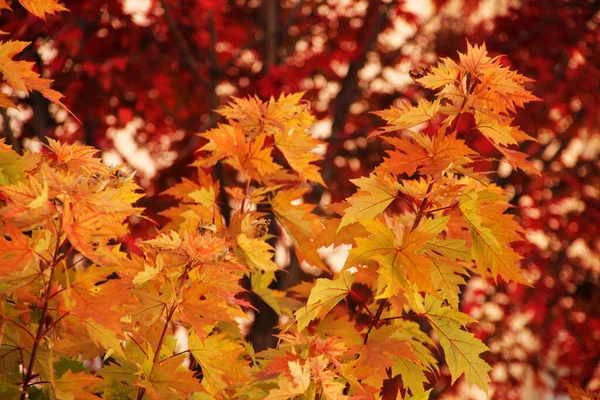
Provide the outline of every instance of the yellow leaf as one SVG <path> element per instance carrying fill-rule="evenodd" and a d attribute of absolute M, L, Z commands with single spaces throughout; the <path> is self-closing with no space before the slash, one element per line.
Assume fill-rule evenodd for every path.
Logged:
<path fill-rule="evenodd" d="M 315 240 L 323 233 L 325 228 L 318 215 L 311 213 L 316 206 L 304 203 L 294 204 L 301 199 L 306 190 L 302 189 L 292 189 L 294 190 L 279 191 L 270 202 L 273 212 L 277 219 L 285 229 L 294 245 L 294 249 L 300 261 L 306 261 L 308 264 L 316 266 L 324 270 L 329 270 L 316 250 L 322 245 Z"/>
<path fill-rule="evenodd" d="M 425 87 L 431 89 L 437 89 L 447 84 L 456 82 L 459 74 L 459 67 L 451 58 L 441 58 L 437 66 L 432 68 L 430 73 L 416 80 L 419 83 Z"/>
<path fill-rule="evenodd" d="M 338 231 L 345 226 L 349 225 L 363 219 L 372 219 L 381 214 L 396 197 L 398 192 L 395 180 L 388 174 L 381 173 L 377 174 L 370 174 L 369 177 L 363 177 L 351 180 L 360 190 L 346 200 L 352 205 L 345 209 Z"/>
<path fill-rule="evenodd" d="M 8 82 L 14 89 L 24 91 L 28 93 L 29 89 L 23 79 L 27 69 L 31 69 L 34 63 L 25 61 L 15 61 L 11 59 L 31 43 L 30 42 L 16 41 L 9 41 L 5 42 L 0 42 L 0 72 L 2 72 L 6 78 Z"/>
<path fill-rule="evenodd" d="M 488 388 L 487 384 L 490 380 L 488 373 L 492 369 L 479 355 L 489 350 L 481 341 L 462 328 L 474 320 L 466 315 L 449 307 L 443 306 L 440 300 L 428 295 L 425 300 L 426 313 L 432 327 L 437 334 L 444 352 L 446 362 L 450 370 L 453 384 L 463 373 L 469 386 L 475 384 L 487 393 Z"/>
<path fill-rule="evenodd" d="M 276 131 L 274 135 L 275 146 L 280 150 L 291 167 L 300 177 L 304 181 L 309 180 L 320 184 L 326 186 L 321 176 L 319 167 L 313 163 L 324 158 L 314 152 L 323 142 L 317 139 L 313 138 L 310 134 L 303 131 L 297 131 L 292 127 L 288 132 Z"/>
<path fill-rule="evenodd" d="M 71 370 L 67 370 L 60 378 L 53 382 L 53 386 L 55 390 L 55 395 L 58 400 L 73 400 L 77 399 L 86 400 L 96 400 L 99 398 L 92 394 L 88 388 L 96 383 L 101 382 L 103 379 L 82 372 L 72 373 Z"/>
<path fill-rule="evenodd" d="M 404 103 L 398 108 L 393 106 L 388 110 L 373 112 L 388 122 L 388 126 L 382 130 L 371 133 L 368 137 L 374 137 L 386 132 L 406 129 L 411 128 L 424 122 L 428 121 L 433 118 L 440 108 L 440 104 L 439 100 L 431 102 L 421 98 L 416 106 L 412 106 L 408 103 Z"/>
<path fill-rule="evenodd" d="M 192 331 L 189 338 L 189 348 L 192 355 L 198 362 L 202 368 L 203 374 L 202 384 L 209 393 L 214 394 L 224 389 L 229 386 L 240 382 L 244 382 L 248 375 L 248 364 L 240 355 L 245 351 L 242 345 L 229 339 L 223 334 L 212 334 L 202 341 L 196 333 Z"/>
<path fill-rule="evenodd" d="M 245 261 L 246 265 L 252 270 L 257 271 L 276 271 L 279 269 L 273 260 L 273 253 L 274 249 L 264 240 L 260 238 L 250 238 L 243 233 L 238 236 L 237 241 L 238 246 L 237 249 L 239 254 L 240 260 Z"/>
<path fill-rule="evenodd" d="M 496 60 L 487 56 L 486 44 L 472 46 L 467 40 L 467 53 L 465 54 L 459 52 L 460 65 L 464 68 L 465 72 L 470 73 L 481 73 L 488 69 L 497 67 L 492 63 Z"/>
<path fill-rule="evenodd" d="M 213 188 L 209 186 L 208 190 L 203 187 L 198 190 L 189 193 L 189 197 L 198 203 L 206 207 L 211 208 L 215 205 L 216 199 L 215 193 Z"/>
<path fill-rule="evenodd" d="M 513 138 L 512 133 L 515 128 L 516 127 L 510 126 L 510 119 L 506 125 L 506 123 L 502 123 L 496 119 L 482 113 L 476 111 L 474 114 L 475 118 L 475 125 L 479 131 L 494 143 L 503 145 L 512 144 L 517 144 L 517 141 Z"/>
<path fill-rule="evenodd" d="M 306 363 L 302 367 L 299 361 L 289 361 L 288 366 L 292 380 L 286 377 L 280 378 L 278 382 L 279 388 L 271 390 L 265 400 L 288 400 L 304 394 L 308 391 L 310 383 L 310 371 L 308 363 Z"/>
<path fill-rule="evenodd" d="M 491 272 L 493 277 L 501 276 L 507 281 L 513 280 L 518 283 L 527 284 L 520 271 L 520 261 L 522 257 L 513 250 L 510 245 L 513 242 L 522 240 L 521 235 L 523 230 L 514 219 L 512 215 L 503 213 L 509 207 L 502 195 L 489 191 L 474 192 L 473 190 L 462 195 L 459 205 L 460 210 L 470 230 L 472 239 L 472 257 L 475 261 L 481 276 L 486 277 L 488 268 Z"/>
<path fill-rule="evenodd" d="M 424 244 L 435 235 L 418 231 L 412 232 L 402 232 L 397 229 L 393 230 L 377 220 L 364 220 L 360 222 L 371 235 L 367 238 L 356 238 L 356 247 L 350 250 L 344 269 L 369 263 L 375 260 L 379 265 L 380 282 L 376 298 L 387 298 L 398 294 L 402 289 L 407 290 L 415 283 L 420 290 L 432 292 L 433 288 L 429 274 L 429 267 L 431 260 L 419 254 Z"/>
<path fill-rule="evenodd" d="M 303 331 L 313 319 L 322 318 L 338 303 L 346 297 L 349 293 L 354 279 L 349 272 L 344 272 L 337 278 L 333 280 L 325 278 L 318 279 L 316 284 L 313 288 L 307 302 L 306 306 L 298 310 L 295 314 L 298 326 L 298 331 Z"/>

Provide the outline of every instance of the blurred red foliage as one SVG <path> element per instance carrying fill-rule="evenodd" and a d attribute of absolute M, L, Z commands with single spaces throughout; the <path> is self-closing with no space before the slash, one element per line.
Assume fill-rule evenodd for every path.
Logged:
<path fill-rule="evenodd" d="M 477 278 L 471 279 L 464 297 L 465 309 L 484 322 L 478 335 L 492 348 L 487 360 L 493 365 L 494 399 L 521 399 L 532 393 L 566 392 L 561 383 L 562 378 L 593 390 L 600 388 L 600 289 L 600 235 L 599 109 L 600 99 L 600 20 L 599 1 L 528 0 L 500 2 L 434 0 L 431 4 L 416 1 L 227 0 L 154 0 L 134 1 L 64 0 L 70 14 L 50 16 L 43 23 L 14 4 L 14 13 L 0 14 L 0 30 L 13 33 L 11 39 L 35 41 L 22 56 L 37 61 L 38 68 L 56 80 L 53 87 L 65 95 L 64 102 L 84 124 L 78 125 L 65 112 L 35 93 L 18 104 L 24 112 L 4 114 L 4 134 L 18 149 L 52 137 L 70 141 L 79 140 L 94 146 L 142 171 L 140 181 L 153 196 L 141 201 L 153 218 L 169 204 L 159 193 L 194 171 L 187 167 L 201 143 L 195 134 L 214 126 L 219 118 L 213 111 L 233 96 L 256 94 L 263 98 L 302 89 L 319 119 L 314 133 L 329 141 L 322 173 L 329 188 L 315 188 L 309 195 L 318 203 L 336 202 L 355 191 L 349 180 L 369 173 L 381 160 L 385 145 L 376 138 L 365 138 L 381 122 L 368 111 L 384 109 L 401 100 L 414 101 L 429 94 L 412 84 L 408 71 L 466 48 L 465 36 L 473 43 L 486 42 L 491 55 L 504 55 L 503 61 L 537 82 L 529 87 L 542 101 L 528 106 L 516 119 L 522 130 L 538 139 L 525 149 L 543 175 L 539 177 L 513 171 L 504 164 L 483 166 L 497 173 L 497 182 L 514 191 L 515 211 L 528 231 L 528 240 L 518 249 L 525 257 L 523 266 L 534 288 L 506 284 L 496 289 Z M 141 220 L 126 242 L 134 250 L 136 241 L 155 232 L 151 224 Z M 231 187 L 237 178 L 226 167 L 216 168 L 216 177 Z M 439 379 L 435 393 L 443 392 L 449 380 Z M 478 151 L 496 151 L 482 142 Z"/>

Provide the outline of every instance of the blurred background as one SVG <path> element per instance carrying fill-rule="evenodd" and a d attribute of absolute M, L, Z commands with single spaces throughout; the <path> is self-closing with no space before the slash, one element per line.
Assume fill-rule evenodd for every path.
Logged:
<path fill-rule="evenodd" d="M 471 278 L 463 294 L 463 310 L 481 321 L 475 332 L 492 350 L 485 357 L 493 367 L 491 399 L 567 399 L 564 380 L 589 390 L 600 390 L 600 28 L 600 0 L 81 0 L 62 0 L 70 11 L 39 20 L 14 3 L 12 12 L 0 13 L 0 30 L 12 33 L 4 39 L 33 41 L 21 57 L 35 62 L 43 75 L 55 79 L 53 88 L 65 94 L 64 102 L 83 124 L 37 93 L 18 99 L 18 109 L 0 109 L 2 135 L 17 149 L 39 149 L 49 137 L 96 146 L 107 163 L 125 163 L 138 171 L 139 182 L 149 193 L 140 203 L 158 223 L 165 221 L 157 213 L 169 206 L 170 198 L 159 194 L 185 177 L 194 178 L 194 169 L 189 167 L 202 140 L 195 135 L 215 126 L 219 119 L 213 110 L 228 102 L 231 96 L 257 95 L 264 99 L 284 93 L 302 91 L 318 119 L 312 134 L 327 141 L 323 173 L 328 189 L 314 187 L 307 200 L 323 205 L 337 202 L 355 192 L 349 180 L 368 174 L 381 160 L 386 148 L 378 138 L 366 139 L 367 134 L 383 123 L 370 112 L 433 95 L 415 84 L 409 74 L 466 49 L 466 39 L 477 44 L 485 43 L 492 56 L 503 55 L 502 62 L 536 81 L 527 88 L 543 100 L 519 111 L 515 124 L 538 140 L 523 146 L 543 176 L 530 176 L 512 170 L 507 163 L 489 163 L 496 182 L 510 191 L 517 216 L 528 232 L 518 251 L 524 255 L 524 272 L 535 287 L 488 283 L 479 277 Z M 445 369 L 435 383 L 432 398 L 480 399 L 486 396 L 459 382 L 453 389 Z M 138 241 L 154 235 L 156 228 L 144 220 L 133 220 L 133 232 L 123 241 L 133 252 Z M 236 177 L 224 167 L 214 172 L 224 185 L 236 185 Z M 499 156 L 490 145 L 474 138 L 469 142 L 484 154 Z M 255 336 L 271 334 L 257 327 Z M 280 264 L 295 262 L 280 256 Z M 257 316 L 255 324 L 270 324 Z"/>

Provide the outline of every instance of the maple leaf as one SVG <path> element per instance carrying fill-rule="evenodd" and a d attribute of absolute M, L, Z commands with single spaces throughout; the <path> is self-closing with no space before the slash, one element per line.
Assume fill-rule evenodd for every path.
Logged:
<path fill-rule="evenodd" d="M 476 111 L 474 114 L 475 120 L 475 125 L 479 131 L 483 133 L 486 137 L 495 143 L 503 145 L 512 144 L 517 144 L 517 141 L 513 137 L 512 132 L 515 128 L 510 125 L 510 120 L 508 124 L 502 123 L 496 119 L 482 113 Z"/>
<path fill-rule="evenodd" d="M 29 245 L 30 238 L 24 234 L 11 223 L 6 224 L 7 233 L 11 240 L 7 240 L 4 235 L 0 235 L 0 277 L 5 275 L 12 271 L 22 270 L 34 260 L 34 253 Z"/>
<path fill-rule="evenodd" d="M 520 235 L 523 231 L 512 216 L 504 213 L 508 206 L 506 202 L 497 203 L 498 200 L 504 200 L 500 194 L 490 191 L 484 191 L 476 192 L 472 190 L 462 195 L 459 205 L 460 210 L 471 231 L 472 243 L 472 257 L 475 261 L 481 276 L 485 276 L 488 268 L 495 279 L 499 275 L 508 281 L 512 280 L 518 283 L 528 284 L 520 273 L 519 264 L 521 257 L 510 247 L 510 243 L 522 240 Z"/>
<path fill-rule="evenodd" d="M 215 334 L 208 336 L 205 340 L 201 340 L 195 332 L 191 332 L 189 339 L 189 348 L 192 355 L 198 362 L 202 368 L 203 375 L 202 384 L 209 393 L 213 394 L 247 378 L 248 370 L 247 363 L 239 357 L 244 351 L 244 347 L 238 343 L 230 340 L 223 334 Z"/>
<path fill-rule="evenodd" d="M 496 60 L 487 56 L 487 51 L 485 43 L 480 46 L 477 45 L 473 46 L 467 39 L 467 53 L 465 54 L 459 52 L 460 65 L 463 67 L 466 73 L 471 73 L 475 74 L 482 73 L 492 68 L 496 68 L 495 62 Z"/>
<path fill-rule="evenodd" d="M 399 375 L 401 378 L 404 386 L 410 390 L 412 394 L 419 394 L 424 392 L 424 383 L 428 382 L 428 381 L 423 372 L 423 368 L 415 362 L 409 359 L 401 357 L 394 358 L 394 364 L 392 367 L 392 375 Z"/>
<path fill-rule="evenodd" d="M 328 363 L 329 363 L 327 359 L 324 355 L 317 355 L 319 356 L 309 358 L 306 363 L 310 367 L 310 371 L 315 380 L 320 387 L 323 394 L 326 400 L 344 400 L 350 398 L 344 394 L 345 389 L 345 385 L 335 380 L 338 376 L 332 371 L 327 369 Z"/>
<path fill-rule="evenodd" d="M 443 240 L 432 238 L 425 246 L 425 254 L 432 261 L 429 270 L 434 287 L 438 288 L 441 293 L 453 307 L 458 308 L 459 296 L 461 290 L 461 286 L 466 284 L 464 276 L 468 276 L 468 271 L 460 260 L 467 261 L 471 258 L 469 249 L 466 246 L 464 241 L 455 239 Z"/>
<path fill-rule="evenodd" d="M 210 188 L 208 189 L 189 179 L 182 177 L 182 182 L 176 184 L 171 186 L 166 190 L 161 193 L 172 196 L 179 200 L 186 199 L 191 193 L 203 190 L 208 191 L 212 190 L 213 193 L 218 192 L 218 190 L 216 190 L 209 185 Z"/>
<path fill-rule="evenodd" d="M 308 264 L 316 266 L 324 270 L 329 270 L 316 250 L 322 245 L 314 240 L 323 232 L 325 227 L 318 216 L 312 213 L 315 206 L 308 204 L 295 204 L 303 195 L 307 191 L 304 189 L 293 189 L 285 191 L 279 191 L 270 202 L 273 212 L 277 219 L 285 229 L 294 245 L 294 249 L 300 261 L 306 261 Z"/>
<path fill-rule="evenodd" d="M 217 296 L 211 295 L 210 286 L 199 284 L 194 284 L 182 294 L 181 299 L 177 305 L 178 315 L 182 322 L 187 322 L 193 327 L 201 339 L 205 339 L 206 335 L 206 330 L 222 321 L 234 322 L 232 314 L 234 314 L 232 305 L 227 300 Z M 245 315 L 240 309 L 235 317 L 244 317 Z M 242 287 L 239 287 L 240 292 Z"/>
<path fill-rule="evenodd" d="M 456 138 L 456 133 L 446 136 L 441 128 L 433 138 L 414 132 L 412 141 L 406 138 L 384 138 L 395 147 L 395 151 L 388 152 L 389 158 L 385 159 L 376 169 L 397 174 L 406 173 L 410 177 L 417 172 L 432 175 L 435 179 L 452 167 L 462 166 L 472 162 L 471 157 L 477 154 L 461 140 Z"/>
<path fill-rule="evenodd" d="M 64 167 L 74 172 L 78 172 L 84 175 L 95 172 L 104 172 L 107 168 L 100 158 L 95 157 L 99 150 L 95 148 L 77 143 L 70 144 L 61 142 L 48 137 L 48 146 L 51 152 L 48 156 L 55 166 L 59 168 Z"/>
<path fill-rule="evenodd" d="M 9 146 L 5 144 L 5 138 L 0 138 L 0 186 L 15 184 L 25 178 L 27 172 L 37 168 L 41 160 L 41 155 L 38 153 L 25 152 L 22 156 L 17 153 Z"/>
<path fill-rule="evenodd" d="M 211 186 L 207 189 L 203 187 L 198 190 L 192 192 L 188 194 L 189 197 L 198 203 L 208 208 L 212 208 L 216 203 L 216 196 L 213 188 Z"/>
<path fill-rule="evenodd" d="M 302 366 L 299 361 L 288 361 L 289 375 L 291 376 L 291 380 L 286 377 L 279 379 L 278 384 L 279 388 L 271 390 L 265 400 L 287 400 L 306 393 L 308 391 L 311 380 L 310 369 L 308 363 L 306 363 Z"/>
<path fill-rule="evenodd" d="M 31 43 L 30 42 L 14 41 L 8 41 L 6 42 L 0 42 L 0 71 L 6 77 L 8 82 L 13 88 L 23 91 L 28 94 L 33 90 L 37 90 L 45 97 L 52 102 L 61 106 L 77 119 L 65 105 L 60 100 L 63 96 L 58 91 L 48 88 L 53 81 L 51 79 L 41 78 L 39 74 L 32 70 L 35 63 L 26 61 L 15 61 L 11 59 Z M 7 103 L 6 96 L 2 96 L 4 103 Z M 26 0 L 28 1 L 39 2 L 35 0 Z"/>
<path fill-rule="evenodd" d="M 19 3 L 31 13 L 36 16 L 45 19 L 45 14 L 49 14 L 53 15 L 57 12 L 63 11 L 67 11 L 69 10 L 57 2 L 59 0 L 19 0 Z"/>
<path fill-rule="evenodd" d="M 512 167 L 516 169 L 520 169 L 525 172 L 534 175 L 541 176 L 541 172 L 528 160 L 528 155 L 519 151 L 506 148 L 501 148 L 497 147 L 506 158 L 506 160 Z"/>
<path fill-rule="evenodd" d="M 475 87 L 474 93 L 477 98 L 491 110 L 501 114 L 505 114 L 509 111 L 515 112 L 517 107 L 524 107 L 525 102 L 538 101 L 542 100 L 533 95 L 523 87 L 524 84 L 533 81 L 495 62 L 496 68 L 491 68 L 483 72 L 481 76 L 481 83 Z"/>
<path fill-rule="evenodd" d="M 272 147 L 264 147 L 267 136 L 266 134 L 260 134 L 251 141 L 248 157 L 248 160 L 256 172 L 257 182 L 263 182 L 270 176 L 275 174 L 283 168 L 274 162 L 272 155 Z"/>
<path fill-rule="evenodd" d="M 273 260 L 274 248 L 261 238 L 251 238 L 242 233 L 238 236 L 236 252 L 241 260 L 244 261 L 249 268 L 255 271 L 276 271 L 279 269 Z"/>
<path fill-rule="evenodd" d="M 320 184 L 326 186 L 321 176 L 319 167 L 313 163 L 324 158 L 314 152 L 323 142 L 314 138 L 308 133 L 290 128 L 288 132 L 280 131 L 275 132 L 274 137 L 274 144 L 282 153 L 293 170 L 296 171 L 303 181 L 309 180 Z"/>
<path fill-rule="evenodd" d="M 429 268 L 430 260 L 419 254 L 421 248 L 434 235 L 423 232 L 406 232 L 394 231 L 378 220 L 365 220 L 360 222 L 371 235 L 366 238 L 356 238 L 356 247 L 350 250 L 348 258 L 344 266 L 344 270 L 351 267 L 369 263 L 375 261 L 380 265 L 378 272 L 381 278 L 376 298 L 386 298 L 396 295 L 403 289 L 407 289 L 414 283 L 422 290 L 429 291 L 433 290 L 428 270 Z"/>
<path fill-rule="evenodd" d="M 437 66 L 432 68 L 430 72 L 424 76 L 416 80 L 419 83 L 425 87 L 431 89 L 437 89 L 451 83 L 456 83 L 459 73 L 459 67 L 451 58 L 441 58 Z"/>
<path fill-rule="evenodd" d="M 153 400 L 171 400 L 186 398 L 193 393 L 197 391 L 203 391 L 203 388 L 194 376 L 194 372 L 182 366 L 182 356 L 165 359 L 161 362 L 155 364 L 147 360 L 142 365 L 142 378 L 135 382 L 134 385 L 145 389 L 145 393 Z"/>
<path fill-rule="evenodd" d="M 301 132 L 308 128 L 314 121 L 315 119 L 309 111 L 308 105 L 300 102 L 304 94 L 303 92 L 287 94 L 282 93 L 278 99 L 272 98 L 267 102 L 263 102 L 256 97 L 249 97 L 244 99 L 233 97 L 233 100 L 225 106 L 217 111 L 229 119 L 238 122 L 249 134 L 249 138 L 254 138 L 258 133 L 263 132 L 271 135 L 278 131 L 283 131 L 287 132 L 291 129 Z"/>
<path fill-rule="evenodd" d="M 344 272 L 337 278 L 333 280 L 324 278 L 318 279 L 311 292 L 305 307 L 298 310 L 295 314 L 298 327 L 298 331 L 302 331 L 313 320 L 324 316 L 349 294 L 353 280 L 352 275 L 348 272 Z"/>
<path fill-rule="evenodd" d="M 371 380 L 377 379 L 375 386 L 379 388 L 387 377 L 385 369 L 394 366 L 394 358 L 399 357 L 417 361 L 417 359 L 408 342 L 404 339 L 393 337 L 399 327 L 392 324 L 370 331 L 369 339 L 366 344 L 363 343 L 351 349 L 359 355 L 354 372 L 358 378 L 365 378 L 371 376 Z"/>
<path fill-rule="evenodd" d="M 97 400 L 98 397 L 89 392 L 89 387 L 101 381 L 101 378 L 82 372 L 72 373 L 71 370 L 67 370 L 60 378 L 52 382 L 55 393 L 57 399 L 70 399 L 93 400 Z"/>
<path fill-rule="evenodd" d="M 70 271 L 64 275 L 63 285 L 67 288 L 61 294 L 62 303 L 60 309 L 71 314 L 82 320 L 90 319 L 116 332 L 122 333 L 123 328 L 120 321 L 125 312 L 126 305 L 136 303 L 129 292 L 129 285 L 122 279 L 108 279 L 106 278 L 118 269 L 114 267 L 91 267 L 85 270 Z M 114 300 L 107 305 L 106 298 L 110 298 Z"/>
<path fill-rule="evenodd" d="M 25 68 L 30 68 L 33 64 L 32 62 L 20 61 L 15 61 L 11 59 L 23 50 L 30 44 L 30 42 L 16 41 L 9 41 L 5 42 L 0 42 L 0 72 L 2 72 L 6 78 L 8 82 L 14 89 L 28 92 L 29 89 L 24 81 L 23 73 Z"/>
<path fill-rule="evenodd" d="M 400 108 L 392 107 L 389 110 L 374 112 L 373 113 L 384 119 L 388 123 L 388 127 L 370 134 L 369 137 L 373 137 L 387 132 L 406 129 L 414 127 L 433 118 L 440 108 L 440 104 L 439 99 L 433 102 L 429 102 L 424 99 L 419 99 L 417 106 L 412 106 L 407 103 L 402 104 Z"/>
<path fill-rule="evenodd" d="M 446 362 L 450 370 L 453 384 L 464 373 L 466 381 L 469 385 L 475 384 L 487 392 L 487 385 L 490 380 L 488 373 L 492 368 L 480 358 L 480 354 L 489 350 L 482 342 L 461 328 L 467 324 L 474 321 L 466 315 L 449 307 L 443 306 L 440 300 L 429 295 L 424 298 L 427 311 L 427 317 L 438 336 L 444 352 Z"/>
<path fill-rule="evenodd" d="M 0 215 L 2 215 L 3 219 L 9 221 L 23 231 L 27 231 L 39 226 L 43 226 L 52 221 L 59 213 L 56 207 L 49 200 L 47 194 L 45 195 L 47 184 L 45 184 L 43 178 L 38 177 L 27 181 L 20 181 L 13 185 L 7 186 L 0 186 L 0 190 L 7 198 L 6 205 L 0 209 Z M 35 205 L 35 208 L 30 207 L 31 203 Z M 46 196 L 46 201 L 40 201 Z"/>
<path fill-rule="evenodd" d="M 369 177 L 363 177 L 351 180 L 359 189 L 359 191 L 346 200 L 352 205 L 344 210 L 344 214 L 338 227 L 338 231 L 345 226 L 356 222 L 362 219 L 371 219 L 376 217 L 381 214 L 396 197 L 398 192 L 396 183 L 389 174 L 380 173 L 378 174 L 370 174 Z"/>

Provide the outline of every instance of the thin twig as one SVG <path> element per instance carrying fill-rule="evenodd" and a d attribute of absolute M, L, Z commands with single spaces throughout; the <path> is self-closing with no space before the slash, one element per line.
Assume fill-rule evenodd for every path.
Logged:
<path fill-rule="evenodd" d="M 210 88 L 210 82 L 201 75 L 200 71 L 200 67 L 194 56 L 189 44 L 183 35 L 179 26 L 173 18 L 170 8 L 166 0 L 160 0 L 161 5 L 164 10 L 164 18 L 175 39 L 177 45 L 182 53 L 184 60 L 189 67 L 194 79 L 203 86 Z"/>
<path fill-rule="evenodd" d="M 166 336 L 166 334 L 176 310 L 178 309 L 177 304 L 178 299 L 180 294 L 183 289 L 188 273 L 192 267 L 194 263 L 189 262 L 180 277 L 180 282 L 179 286 L 176 290 L 175 295 L 175 299 L 169 308 L 165 305 L 168 310 L 167 315 L 164 326 L 157 344 L 152 363 L 152 366 L 149 373 L 146 377 L 150 380 L 153 372 L 156 366 L 159 362 L 160 352 Z M 140 386 L 137 396 L 137 400 L 142 400 L 144 396 L 146 389 Z"/>
<path fill-rule="evenodd" d="M 44 302 L 41 315 L 38 321 L 38 330 L 34 340 L 29 362 L 27 368 L 26 373 L 23 379 L 22 390 L 20 398 L 22 400 L 26 399 L 28 396 L 27 390 L 33 374 L 33 368 L 38 348 L 46 331 L 43 330 L 48 310 L 50 294 L 52 287 L 52 280 L 56 267 L 56 261 L 58 257 L 58 253 L 60 248 L 60 241 L 57 238 L 55 250 L 53 256 L 53 262 L 51 266 L 49 277 L 46 283 L 46 288 L 44 296 Z M 62 227 L 62 218 L 59 223 Z"/>

